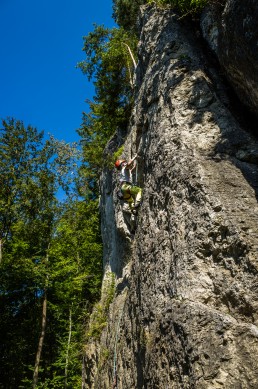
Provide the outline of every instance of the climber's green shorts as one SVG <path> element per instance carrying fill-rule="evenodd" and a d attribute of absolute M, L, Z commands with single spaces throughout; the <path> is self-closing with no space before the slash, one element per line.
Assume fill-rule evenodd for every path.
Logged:
<path fill-rule="evenodd" d="M 125 201 L 126 201 L 129 203 L 134 203 L 134 206 L 138 206 L 140 204 L 142 195 L 142 188 L 141 188 L 137 186 L 128 184 L 129 183 L 124 183 L 121 188 Z"/>

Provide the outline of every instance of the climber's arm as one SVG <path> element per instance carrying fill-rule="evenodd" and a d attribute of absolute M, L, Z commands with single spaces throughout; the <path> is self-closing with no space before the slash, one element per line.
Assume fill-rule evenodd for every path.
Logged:
<path fill-rule="evenodd" d="M 133 167 L 132 165 L 137 157 L 137 153 L 127 164 L 127 168 L 131 170 L 135 169 L 136 165 L 134 163 Z"/>

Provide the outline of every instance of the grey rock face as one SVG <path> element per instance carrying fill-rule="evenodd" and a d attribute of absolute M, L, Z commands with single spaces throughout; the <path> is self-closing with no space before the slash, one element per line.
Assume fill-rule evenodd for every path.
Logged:
<path fill-rule="evenodd" d="M 202 16 L 202 23 L 201 23 L 203 34 L 212 49 L 216 54 L 224 70 L 227 77 L 234 88 L 241 101 L 258 116 L 258 43 L 258 26 L 257 22 L 258 16 L 258 4 L 256 0 L 249 0 L 245 1 L 239 0 L 227 0 L 224 7 L 220 6 L 220 2 L 211 4 L 211 6 L 207 7 Z"/>
<path fill-rule="evenodd" d="M 138 177 L 144 191 L 135 239 L 131 239 L 119 205 L 111 192 L 116 188 L 116 179 L 106 172 L 103 176 L 103 192 L 101 204 L 103 234 L 105 249 L 105 262 L 117 275 L 116 295 L 111 307 L 107 327 L 102 337 L 98 353 L 103 356 L 103 350 L 108 350 L 105 361 L 95 368 L 94 380 L 89 387 L 102 389 L 110 388 L 116 376 L 118 389 L 146 388 L 151 389 L 171 389 L 258 388 L 258 382 L 258 206 L 257 201 L 258 189 L 257 142 L 241 128 L 239 124 L 217 96 L 215 86 L 204 71 L 204 55 L 197 46 L 190 27 L 185 26 L 172 13 L 145 6 L 141 16 L 142 30 L 136 79 L 136 102 L 124 151 L 126 158 L 137 151 L 139 155 Z"/>

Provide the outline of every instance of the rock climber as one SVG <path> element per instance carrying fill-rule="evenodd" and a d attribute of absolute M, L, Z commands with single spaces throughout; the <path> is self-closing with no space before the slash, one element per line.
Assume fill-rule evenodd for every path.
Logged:
<path fill-rule="evenodd" d="M 127 202 L 130 208 L 130 210 L 134 215 L 137 211 L 137 208 L 140 206 L 142 197 L 142 189 L 134 184 L 133 186 L 132 171 L 136 168 L 136 163 L 137 153 L 128 163 L 125 159 L 115 161 L 115 166 L 120 172 L 120 179 L 119 179 L 121 186 L 120 190 L 122 195 L 122 199 Z"/>

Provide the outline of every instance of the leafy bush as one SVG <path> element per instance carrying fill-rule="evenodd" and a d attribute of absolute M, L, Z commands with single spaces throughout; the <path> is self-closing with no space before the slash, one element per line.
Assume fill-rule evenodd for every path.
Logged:
<path fill-rule="evenodd" d="M 210 1 L 208 0 L 156 0 L 155 3 L 160 6 L 164 6 L 167 5 L 172 6 L 176 8 L 182 13 L 198 12 L 199 11 Z M 155 1 L 152 0 L 147 0 L 147 3 L 151 3 Z"/>
<path fill-rule="evenodd" d="M 113 0 L 114 5 L 113 6 L 113 12 L 114 10 L 113 16 L 117 24 L 121 27 L 128 31 L 132 32 L 137 33 L 137 29 L 136 25 L 139 8 L 142 5 L 146 3 L 146 0 Z"/>
<path fill-rule="evenodd" d="M 96 304 L 95 305 L 92 312 L 91 317 L 90 323 L 88 331 L 86 335 L 86 340 L 92 338 L 99 339 L 103 329 L 106 327 L 109 307 L 113 299 L 115 290 L 115 277 L 113 273 L 108 273 L 103 285 L 101 301 Z"/>

